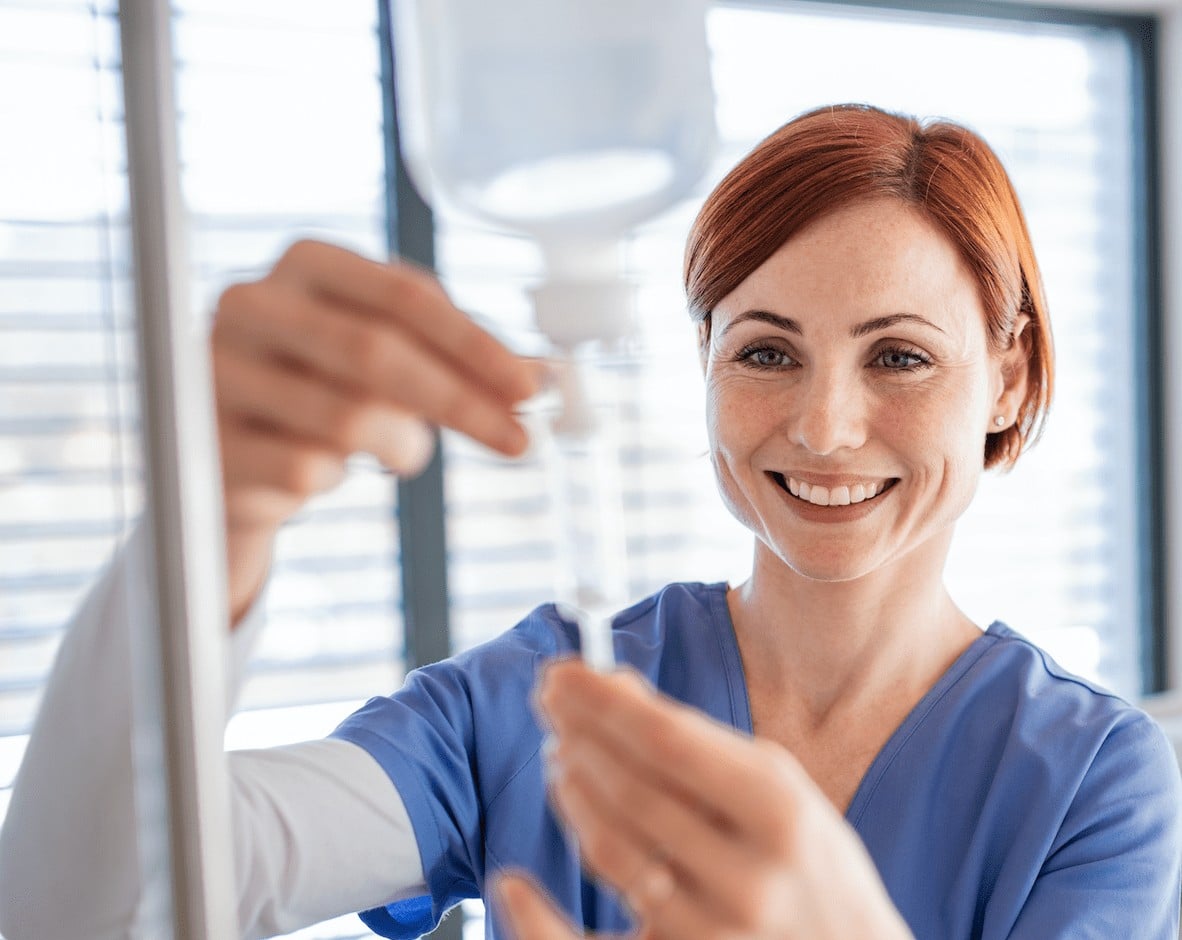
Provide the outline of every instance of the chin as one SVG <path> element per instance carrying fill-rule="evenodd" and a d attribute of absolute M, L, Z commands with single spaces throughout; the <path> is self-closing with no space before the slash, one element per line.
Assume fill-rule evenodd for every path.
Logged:
<path fill-rule="evenodd" d="M 872 558 L 869 554 L 859 553 L 856 557 L 847 551 L 826 552 L 815 546 L 801 550 L 765 544 L 764 547 L 774 559 L 773 563 L 781 565 L 799 576 L 812 581 L 828 583 L 838 583 L 854 581 L 867 575 L 884 566 L 890 560 L 875 553 Z"/>
<path fill-rule="evenodd" d="M 855 581 L 873 572 L 877 566 L 856 566 L 838 563 L 828 564 L 810 563 L 788 564 L 795 574 L 808 580 L 824 583 L 845 583 Z"/>

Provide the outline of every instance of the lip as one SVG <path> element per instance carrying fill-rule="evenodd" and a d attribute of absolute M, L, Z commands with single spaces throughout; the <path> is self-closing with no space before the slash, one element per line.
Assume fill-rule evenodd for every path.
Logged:
<path fill-rule="evenodd" d="M 874 512 L 884 500 L 890 497 L 898 482 L 898 478 L 890 478 L 886 488 L 872 499 L 843 506 L 818 506 L 791 494 L 786 487 L 787 474 L 769 471 L 766 476 L 792 510 L 805 521 L 821 523 L 840 523 L 860 520 Z M 832 486 L 861 482 L 860 478 L 852 476 L 839 477 L 832 474 L 790 474 L 798 479 L 802 478 L 823 486 Z M 871 478 L 866 478 L 866 482 L 877 482 Z M 783 486 L 780 482 L 781 478 L 785 481 Z"/>

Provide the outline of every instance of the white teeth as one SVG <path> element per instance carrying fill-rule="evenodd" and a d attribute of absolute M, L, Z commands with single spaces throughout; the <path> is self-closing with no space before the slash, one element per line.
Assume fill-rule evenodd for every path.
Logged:
<path fill-rule="evenodd" d="M 872 499 L 884 491 L 888 481 L 877 483 L 857 483 L 852 485 L 829 488 L 786 477 L 787 487 L 792 495 L 818 506 L 842 506 L 860 503 Z"/>

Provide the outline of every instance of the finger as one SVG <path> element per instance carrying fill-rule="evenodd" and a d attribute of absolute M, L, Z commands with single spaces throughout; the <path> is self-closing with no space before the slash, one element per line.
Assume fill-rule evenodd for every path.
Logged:
<path fill-rule="evenodd" d="M 306 372 L 265 359 L 243 356 L 239 350 L 222 348 L 213 360 L 221 413 L 272 428 L 277 435 L 287 434 L 346 456 L 359 451 L 375 455 L 389 470 L 407 475 L 419 472 L 431 457 L 435 437 L 423 423 L 403 411 L 366 400 L 344 388 L 331 386 Z"/>
<path fill-rule="evenodd" d="M 612 885 L 638 914 L 669 897 L 675 889 L 676 874 L 655 851 L 628 834 L 603 823 L 605 808 L 598 804 L 599 798 L 581 779 L 554 784 L 551 794 L 556 809 L 575 835 L 583 862 L 593 874 Z"/>
<path fill-rule="evenodd" d="M 618 840 L 632 844 L 631 854 L 645 860 L 657 858 L 672 867 L 687 889 L 706 906 L 718 909 L 722 917 L 742 916 L 750 873 L 768 861 L 739 841 L 732 831 L 724 831 L 717 817 L 701 807 L 687 804 L 682 796 L 633 766 L 620 763 L 616 754 L 586 736 L 576 741 L 562 740 L 553 754 L 554 767 L 559 768 L 552 776 L 555 795 L 560 801 L 567 790 L 582 792 L 581 816 L 575 827 L 580 841 Z"/>
<path fill-rule="evenodd" d="M 503 874 L 495 877 L 493 913 L 508 926 L 515 940 L 564 940 L 581 936 L 535 884 L 525 877 L 519 875 Z"/>
<path fill-rule="evenodd" d="M 408 329 L 425 345 L 478 376 L 493 391 L 510 402 L 528 398 L 538 390 L 531 374 L 509 350 L 454 306 L 434 276 L 409 265 L 378 263 L 333 245 L 308 241 L 295 243 L 276 264 L 275 276 L 304 284 L 321 293 Z"/>
<path fill-rule="evenodd" d="M 590 735 L 651 774 L 661 784 L 705 806 L 756 842 L 779 851 L 793 835 L 791 815 L 785 813 L 786 793 L 810 805 L 823 799 L 798 763 L 782 748 L 742 736 L 697 711 L 653 692 L 637 675 L 621 671 L 607 675 L 595 674 L 576 661 L 565 661 L 546 669 L 539 700 L 555 730 Z"/>
<path fill-rule="evenodd" d="M 637 844 L 621 838 L 609 828 L 584 831 L 583 821 L 594 812 L 590 805 L 596 799 L 591 792 L 576 786 L 555 794 L 560 811 L 580 834 L 579 846 L 588 868 L 618 891 L 641 924 L 640 937 L 684 940 L 688 937 L 746 936 L 730 929 L 735 921 L 727 921 L 703 901 L 702 896 L 677 868 L 670 865 L 662 856 L 639 850 Z M 737 923 L 746 923 L 744 915 Z"/>
<path fill-rule="evenodd" d="M 220 447 L 222 454 L 227 524 L 232 529 L 274 525 L 290 516 L 314 495 L 331 490 L 345 478 L 346 464 L 340 455 L 289 437 L 272 435 L 233 421 L 222 421 L 219 425 Z"/>
<path fill-rule="evenodd" d="M 332 305 L 287 288 L 258 283 L 234 286 L 222 296 L 214 331 L 215 351 L 237 347 L 248 353 L 293 361 L 335 383 L 407 411 L 430 422 L 451 427 L 500 452 L 512 455 L 522 453 L 528 441 L 526 432 L 513 413 L 511 404 L 475 382 L 471 370 L 463 370 L 420 345 L 416 339 L 396 330 L 379 328 Z"/>

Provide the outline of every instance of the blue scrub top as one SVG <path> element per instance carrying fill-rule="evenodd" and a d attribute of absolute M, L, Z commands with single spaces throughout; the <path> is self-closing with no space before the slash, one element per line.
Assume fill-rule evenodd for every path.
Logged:
<path fill-rule="evenodd" d="M 892 735 L 863 778 L 845 816 L 862 839 L 896 905 L 918 940 L 1177 939 L 1182 851 L 1179 772 L 1169 743 L 1152 719 L 1117 697 L 1065 672 L 1041 650 L 1004 625 L 996 622 L 953 664 Z M 415 832 L 430 895 L 362 913 L 362 920 L 381 937 L 412 938 L 427 932 L 461 899 L 481 896 L 487 878 L 505 865 L 531 871 L 574 921 L 590 931 L 622 931 L 631 923 L 613 893 L 587 880 L 546 801 L 539 729 L 529 703 L 537 671 L 551 657 L 578 651 L 578 632 L 549 605 L 536 609 L 511 631 L 458 657 L 412 672 L 400 692 L 368 702 L 333 733 L 366 749 L 386 771 L 404 801 Z M 737 642 L 725 600 L 726 584 L 673 584 L 618 616 L 614 625 L 615 654 L 666 693 L 750 735 L 751 716 Z M 499 936 L 490 917 L 487 937 Z"/>

